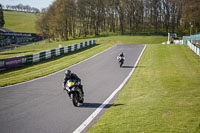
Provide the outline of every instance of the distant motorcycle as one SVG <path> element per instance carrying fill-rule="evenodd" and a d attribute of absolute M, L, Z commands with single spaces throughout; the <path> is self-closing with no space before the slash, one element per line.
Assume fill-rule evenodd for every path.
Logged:
<path fill-rule="evenodd" d="M 124 63 L 125 59 L 125 57 L 118 56 L 117 59 L 120 65 L 120 67 L 122 67 Z"/>
<path fill-rule="evenodd" d="M 79 82 L 78 82 L 74 80 L 68 80 L 66 86 L 66 88 L 65 88 L 69 96 L 72 101 L 72 102 L 75 107 L 80 106 L 80 103 L 81 105 L 84 101 L 84 99 L 81 89 L 79 87 Z"/>

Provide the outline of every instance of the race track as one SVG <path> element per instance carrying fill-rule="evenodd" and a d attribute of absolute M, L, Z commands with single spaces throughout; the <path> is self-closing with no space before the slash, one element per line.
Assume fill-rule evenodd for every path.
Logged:
<path fill-rule="evenodd" d="M 109 97 L 116 88 L 118 88 L 134 67 L 135 63 L 140 55 L 145 45 L 117 45 L 96 56 L 78 64 L 71 67 L 70 66 L 70 70 L 78 75 L 82 79 L 82 83 L 84 87 L 85 95 L 85 102 L 83 106 L 79 107 L 74 107 L 67 94 L 63 90 L 62 86 L 64 75 L 64 70 L 46 77 L 37 79 L 30 82 L 14 85 L 15 86 L 4 87 L 0 89 L 0 133 L 71 133 L 77 129 L 104 101 Z M 126 58 L 125 63 L 123 68 L 120 68 L 116 58 L 120 52 L 124 52 Z M 112 103 L 111 101 L 101 112 L 105 111 Z M 83 132 L 87 131 L 87 129 L 93 124 L 91 123 Z M 92 122 L 94 123 L 97 119 Z"/>

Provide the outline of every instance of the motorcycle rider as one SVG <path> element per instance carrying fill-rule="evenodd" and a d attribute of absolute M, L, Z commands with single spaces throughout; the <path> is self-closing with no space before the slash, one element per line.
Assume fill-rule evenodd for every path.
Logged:
<path fill-rule="evenodd" d="M 120 53 L 119 57 L 123 58 L 124 56 L 123 52 L 121 53 Z"/>
<path fill-rule="evenodd" d="M 122 66 L 125 59 L 123 52 L 122 51 L 119 55 L 118 57 L 117 55 L 117 60 L 118 60 L 120 64 L 121 62 L 120 67 Z"/>
<path fill-rule="evenodd" d="M 125 59 L 123 52 L 121 52 L 117 58 L 118 60 L 119 61 L 123 59 Z"/>
<path fill-rule="evenodd" d="M 83 97 L 84 95 L 83 86 L 81 84 L 81 79 L 75 74 L 70 71 L 72 70 L 66 70 L 65 73 L 64 81 L 63 86 L 64 86 L 64 90 L 66 90 L 66 84 L 68 80 L 74 80 L 78 81 L 78 85 L 81 90 Z"/>

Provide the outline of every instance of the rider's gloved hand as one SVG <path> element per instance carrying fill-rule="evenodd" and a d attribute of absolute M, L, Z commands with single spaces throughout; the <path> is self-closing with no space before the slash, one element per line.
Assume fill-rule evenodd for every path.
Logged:
<path fill-rule="evenodd" d="M 80 85 L 81 83 L 81 81 L 78 81 L 77 84 Z"/>
<path fill-rule="evenodd" d="M 63 83 L 63 90 L 66 90 L 66 87 Z"/>

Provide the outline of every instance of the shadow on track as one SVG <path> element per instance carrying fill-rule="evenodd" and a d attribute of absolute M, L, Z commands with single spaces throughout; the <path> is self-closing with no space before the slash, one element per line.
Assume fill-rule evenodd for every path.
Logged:
<path fill-rule="evenodd" d="M 122 68 L 134 68 L 134 66 L 122 66 Z"/>
<path fill-rule="evenodd" d="M 123 66 L 120 68 L 144 68 L 144 66 L 135 66 L 137 67 L 131 66 Z"/>
<path fill-rule="evenodd" d="M 83 103 L 83 105 L 79 107 L 86 108 L 110 108 L 112 106 L 120 106 L 125 104 L 105 104 L 107 105 L 100 103 Z"/>

